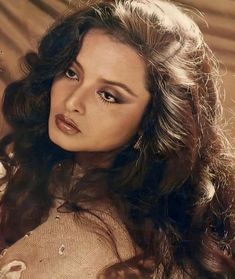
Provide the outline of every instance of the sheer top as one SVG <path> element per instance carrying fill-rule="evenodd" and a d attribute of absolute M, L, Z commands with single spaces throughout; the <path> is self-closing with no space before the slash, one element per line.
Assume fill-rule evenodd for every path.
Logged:
<path fill-rule="evenodd" d="M 119 262 L 132 258 L 141 252 L 137 246 L 132 240 L 125 226 L 121 221 L 116 209 L 110 202 L 103 202 L 97 203 L 89 207 L 92 214 L 85 212 L 79 213 L 78 218 L 75 218 L 75 212 L 64 213 L 57 209 L 63 204 L 59 199 L 54 199 L 54 205 L 50 210 L 48 219 L 33 230 L 28 233 L 11 246 L 1 252 L 0 259 L 0 279 L 30 279 L 34 278 L 41 279 L 76 279 L 95 279 L 99 273 L 107 267 Z M 0 186 L 0 199 L 4 193 L 6 185 Z M 110 232 L 113 238 L 109 236 Z"/>
<path fill-rule="evenodd" d="M 34 278 L 41 279 L 67 279 L 78 279 L 92 279 L 96 278 L 100 271 L 111 265 L 120 261 L 114 249 L 112 241 L 108 239 L 103 232 L 106 228 L 103 222 L 108 225 L 113 235 L 117 250 L 122 260 L 126 260 L 134 256 L 138 253 L 138 249 L 131 239 L 125 227 L 119 220 L 116 210 L 109 204 L 103 204 L 92 210 L 102 221 L 96 217 L 88 213 L 81 213 L 78 221 L 74 217 L 74 213 L 64 213 L 58 212 L 59 201 L 55 201 L 55 206 L 51 210 L 47 220 L 7 249 L 3 250 L 0 257 L 0 278 L 11 279 L 30 279 Z"/>

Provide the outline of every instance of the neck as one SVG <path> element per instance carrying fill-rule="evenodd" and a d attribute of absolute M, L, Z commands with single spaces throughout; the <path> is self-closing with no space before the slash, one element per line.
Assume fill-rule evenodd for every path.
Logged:
<path fill-rule="evenodd" d="M 80 152 L 76 153 L 75 157 L 75 161 L 83 168 L 97 168 L 95 167 L 102 168 L 109 168 L 112 164 L 112 163 L 116 156 L 118 152 L 116 149 L 115 151 L 103 152 Z"/>

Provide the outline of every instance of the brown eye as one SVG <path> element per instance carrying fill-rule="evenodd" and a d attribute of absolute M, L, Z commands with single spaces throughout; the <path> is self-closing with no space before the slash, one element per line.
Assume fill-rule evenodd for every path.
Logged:
<path fill-rule="evenodd" d="M 101 91 L 98 93 L 100 97 L 104 102 L 109 103 L 117 103 L 117 101 L 115 97 L 114 97 L 109 93 L 105 91 Z"/>
<path fill-rule="evenodd" d="M 70 79 L 74 79 L 79 80 L 78 76 L 75 71 L 70 68 L 65 71 L 65 76 Z"/>

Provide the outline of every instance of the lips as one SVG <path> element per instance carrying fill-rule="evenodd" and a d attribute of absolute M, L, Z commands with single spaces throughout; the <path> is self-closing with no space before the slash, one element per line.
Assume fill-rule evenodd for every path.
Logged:
<path fill-rule="evenodd" d="M 67 118 L 62 114 L 57 114 L 55 117 L 55 121 L 57 128 L 63 132 L 64 133 L 69 135 L 73 135 L 81 132 L 77 126 L 71 119 Z"/>

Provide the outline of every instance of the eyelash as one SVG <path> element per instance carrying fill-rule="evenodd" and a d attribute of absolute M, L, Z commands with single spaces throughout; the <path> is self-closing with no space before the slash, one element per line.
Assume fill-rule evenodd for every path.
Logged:
<path fill-rule="evenodd" d="M 96 93 L 98 94 L 98 95 L 101 100 L 104 104 L 113 104 L 118 103 L 117 99 L 111 94 L 108 92 L 104 91 L 100 91 Z M 114 101 L 108 101 L 104 99 L 101 95 L 102 93 L 106 94 L 110 97 L 114 99 Z"/>
<path fill-rule="evenodd" d="M 104 104 L 109 105 L 107 104 L 112 104 L 119 103 L 117 99 L 110 93 L 106 91 L 101 91 L 97 92 L 97 93 L 100 99 Z M 77 80 L 79 81 L 78 75 L 76 73 L 73 69 L 69 68 L 64 72 L 66 78 L 70 79 L 71 80 Z M 102 93 L 106 94 L 110 97 L 114 99 L 114 101 L 110 101 L 112 102 L 105 100 L 102 96 L 101 97 Z M 76 77 L 72 77 L 68 75 L 68 74 L 69 70 L 71 74 L 71 71 L 75 76 Z"/>
<path fill-rule="evenodd" d="M 77 75 L 75 71 L 73 69 L 69 68 L 66 70 L 65 70 L 64 74 L 66 78 L 70 79 L 74 79 L 79 80 Z M 75 73 L 76 78 L 70 77 L 68 74 L 69 71 L 73 73 L 74 75 Z"/>

